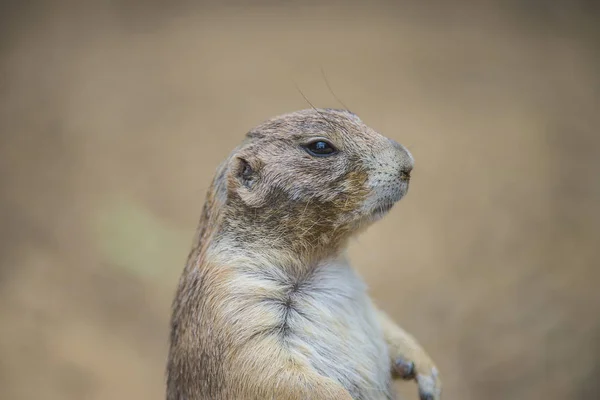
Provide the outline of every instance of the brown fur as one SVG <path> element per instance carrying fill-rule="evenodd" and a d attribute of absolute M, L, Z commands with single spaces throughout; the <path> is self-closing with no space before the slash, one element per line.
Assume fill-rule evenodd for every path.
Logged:
<path fill-rule="evenodd" d="M 349 237 L 370 224 L 381 209 L 388 210 L 406 191 L 413 157 L 401 146 L 391 142 L 368 127 L 352 113 L 335 110 L 305 110 L 271 119 L 249 132 L 245 140 L 218 169 L 206 199 L 194 245 L 181 278 L 173 306 L 169 359 L 167 369 L 167 400 L 342 399 L 394 398 L 391 384 L 385 383 L 378 392 L 354 382 L 371 379 L 373 374 L 366 370 L 352 379 L 318 370 L 312 344 L 319 344 L 319 332 L 314 333 L 316 342 L 293 342 L 290 335 L 310 335 L 313 329 L 323 329 L 340 337 L 357 328 L 326 313 L 328 304 L 323 304 L 324 314 L 316 319 L 331 320 L 330 324 L 321 326 L 310 316 L 314 306 L 310 302 L 318 291 L 317 272 L 325 273 L 334 267 L 344 271 L 343 251 Z M 373 318 L 373 350 L 382 343 L 385 359 L 372 361 L 384 366 L 380 378 L 388 382 L 399 359 L 414 362 L 415 372 L 405 378 L 434 377 L 434 389 L 423 387 L 423 395 L 439 396 L 439 382 L 430 359 L 414 340 L 381 313 L 372 310 L 367 298 L 357 289 L 366 317 Z M 301 146 L 313 138 L 326 138 L 340 150 L 334 157 L 312 157 Z M 375 174 L 394 188 L 376 196 L 373 182 Z M 341 300 L 354 293 L 341 287 Z M 307 324 L 297 325 L 304 317 Z M 350 285 L 358 282 L 350 276 Z M 334 300 L 336 288 L 330 288 Z"/>

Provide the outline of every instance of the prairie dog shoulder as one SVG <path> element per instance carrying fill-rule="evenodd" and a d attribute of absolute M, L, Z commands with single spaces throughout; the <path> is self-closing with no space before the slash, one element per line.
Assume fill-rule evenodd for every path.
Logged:
<path fill-rule="evenodd" d="M 249 132 L 245 140 L 220 166 L 207 196 L 197 235 L 197 241 L 181 278 L 173 308 L 167 391 L 168 400 L 285 398 L 276 391 L 289 384 L 323 378 L 326 386 L 330 383 L 334 392 L 339 384 L 355 399 L 392 399 L 389 357 L 383 335 L 364 285 L 343 255 L 348 239 L 386 214 L 407 193 L 413 158 L 405 148 L 369 128 L 354 114 L 341 110 L 313 109 L 283 115 L 265 122 Z"/>

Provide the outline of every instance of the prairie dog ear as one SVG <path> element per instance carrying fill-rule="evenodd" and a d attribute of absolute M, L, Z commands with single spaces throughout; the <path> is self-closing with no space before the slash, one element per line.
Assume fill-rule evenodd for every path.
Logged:
<path fill-rule="evenodd" d="M 249 190 L 252 190 L 255 185 L 258 178 L 258 174 L 254 167 L 250 163 L 249 161 L 241 157 L 237 157 L 236 160 L 235 174 L 240 183 L 244 186 Z"/>
<path fill-rule="evenodd" d="M 240 156 L 234 156 L 231 162 L 228 186 L 229 186 L 229 190 L 237 194 L 247 206 L 255 207 L 260 206 L 262 202 L 258 188 L 260 181 L 260 170 L 263 164 L 256 160 L 258 159 Z"/>

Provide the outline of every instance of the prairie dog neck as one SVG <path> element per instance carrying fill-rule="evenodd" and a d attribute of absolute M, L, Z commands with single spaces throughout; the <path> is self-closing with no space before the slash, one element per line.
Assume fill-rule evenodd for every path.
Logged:
<path fill-rule="evenodd" d="M 300 257 L 298 253 L 294 253 L 278 246 L 268 247 L 258 243 L 258 249 L 251 243 L 242 248 L 235 248 L 235 242 L 232 243 L 230 239 L 223 237 L 216 245 L 208 249 L 206 260 L 211 264 L 218 265 L 225 265 L 234 272 L 245 274 L 250 274 L 258 278 L 275 281 L 286 284 L 296 285 L 310 279 L 315 272 L 329 268 L 351 268 L 346 258 L 345 251 L 331 252 L 327 255 L 318 257 L 315 253 L 306 253 L 304 257 Z"/>

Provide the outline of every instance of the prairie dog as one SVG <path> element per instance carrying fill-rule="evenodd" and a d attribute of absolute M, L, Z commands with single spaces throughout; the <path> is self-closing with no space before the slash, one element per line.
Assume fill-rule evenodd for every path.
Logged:
<path fill-rule="evenodd" d="M 173 306 L 167 374 L 167 400 L 395 400 L 392 378 L 417 381 L 421 399 L 436 400 L 440 398 L 441 384 L 435 364 L 414 338 L 399 327 L 373 304 L 367 293 L 365 284 L 352 268 L 344 254 L 348 239 L 385 215 L 407 192 L 414 160 L 406 148 L 374 131 L 348 110 L 309 109 L 272 118 L 251 130 L 243 141 L 218 168 L 206 199 L 194 245 L 180 280 Z"/>

